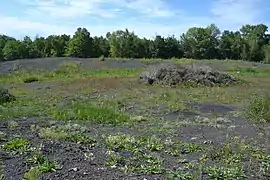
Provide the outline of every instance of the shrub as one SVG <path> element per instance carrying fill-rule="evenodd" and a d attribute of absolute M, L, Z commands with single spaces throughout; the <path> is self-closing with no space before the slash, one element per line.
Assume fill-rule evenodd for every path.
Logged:
<path fill-rule="evenodd" d="M 13 101 L 15 100 L 15 96 L 11 95 L 8 90 L 0 87 L 0 104 L 2 104 Z"/>
<path fill-rule="evenodd" d="M 39 81 L 38 77 L 32 76 L 30 77 L 28 77 L 24 79 L 23 80 L 24 83 L 30 83 Z"/>

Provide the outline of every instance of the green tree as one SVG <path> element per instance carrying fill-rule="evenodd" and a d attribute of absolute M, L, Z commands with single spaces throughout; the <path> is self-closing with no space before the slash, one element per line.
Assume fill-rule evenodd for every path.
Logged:
<path fill-rule="evenodd" d="M 232 31 L 225 30 L 222 34 L 221 39 L 220 37 L 219 49 L 221 58 L 226 59 L 224 58 L 233 59 L 241 59 L 241 55 L 243 51 L 244 45 L 244 44 L 243 40 L 239 31 L 234 32 Z"/>
<path fill-rule="evenodd" d="M 256 25 L 248 25 L 242 26 L 242 28 L 240 30 L 242 36 L 245 42 L 242 55 L 243 59 L 247 60 L 248 61 L 261 61 L 264 59 L 264 55 L 263 48 L 268 42 L 268 36 L 266 33 L 268 29 L 269 28 L 265 25 L 263 24 L 260 24 Z"/>
<path fill-rule="evenodd" d="M 93 48 L 92 41 L 90 34 L 86 28 L 78 28 L 71 40 L 69 42 L 67 48 L 67 56 L 83 58 L 86 58 L 91 56 L 93 50 L 91 49 Z"/>
<path fill-rule="evenodd" d="M 109 40 L 110 52 L 111 57 L 117 57 L 130 58 L 138 56 L 136 51 L 137 49 L 137 44 L 140 41 L 138 36 L 133 32 L 129 32 L 128 28 L 127 30 L 126 28 L 125 31 L 121 30 L 116 31 L 110 34 L 111 33 L 107 33 L 107 36 Z"/>
<path fill-rule="evenodd" d="M 104 38 L 103 36 L 99 37 L 95 36 L 93 39 L 93 53 L 91 57 L 98 57 L 103 56 L 108 57 L 110 53 L 110 48 L 109 44 L 108 39 Z"/>
<path fill-rule="evenodd" d="M 11 60 L 19 59 L 24 58 L 25 46 L 20 41 L 16 40 L 9 40 L 11 41 L 7 41 L 7 43 L 6 43 L 4 48 L 3 49 L 3 55 L 4 59 L 8 61 Z"/>

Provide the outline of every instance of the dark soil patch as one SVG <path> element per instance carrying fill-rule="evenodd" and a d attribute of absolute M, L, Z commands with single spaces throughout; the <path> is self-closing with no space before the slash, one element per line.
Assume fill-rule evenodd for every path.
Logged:
<path fill-rule="evenodd" d="M 121 61 L 114 59 L 110 59 L 105 61 L 101 61 L 97 58 L 98 59 L 92 58 L 76 58 L 64 57 L 62 58 L 47 58 L 29 59 L 17 60 L 5 62 L 0 62 L 0 75 L 2 75 L 10 73 L 19 69 L 23 69 L 28 70 L 37 69 L 41 70 L 50 71 L 55 70 L 59 68 L 61 64 L 68 62 L 72 62 L 77 63 L 84 69 L 95 70 L 93 69 L 108 68 L 142 68 L 145 66 L 141 61 L 137 60 L 131 60 Z"/>
<path fill-rule="evenodd" d="M 225 115 L 230 112 L 238 110 L 238 108 L 233 106 L 223 105 L 219 105 L 211 103 L 192 103 L 188 106 L 192 107 L 190 108 L 195 110 L 193 111 L 198 111 L 204 114 L 214 114 Z"/>

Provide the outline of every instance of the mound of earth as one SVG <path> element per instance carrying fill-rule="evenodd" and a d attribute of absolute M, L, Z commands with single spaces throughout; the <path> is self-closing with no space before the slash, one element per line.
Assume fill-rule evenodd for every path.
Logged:
<path fill-rule="evenodd" d="M 15 96 L 14 96 L 11 94 L 10 94 L 8 90 L 0 87 L 0 104 L 1 104 L 13 101 L 14 99 L 15 101 Z"/>
<path fill-rule="evenodd" d="M 214 70 L 207 66 L 201 67 L 199 67 L 192 65 L 183 66 L 177 65 L 160 64 L 160 65 L 151 66 L 147 71 L 142 73 L 140 76 L 141 83 L 142 82 L 150 85 L 159 83 L 167 85 L 176 85 L 184 83 L 198 84 L 203 85 L 209 86 L 218 85 L 226 85 L 236 83 L 238 80 L 226 73 Z"/>

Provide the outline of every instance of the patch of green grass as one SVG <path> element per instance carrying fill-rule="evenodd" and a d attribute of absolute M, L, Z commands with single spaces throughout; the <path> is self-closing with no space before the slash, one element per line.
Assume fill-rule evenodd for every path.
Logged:
<path fill-rule="evenodd" d="M 270 96 L 268 93 L 267 95 L 259 96 L 254 96 L 251 100 L 247 108 L 246 109 L 245 113 L 248 118 L 254 122 L 270 122 Z"/>
<path fill-rule="evenodd" d="M 80 129 L 81 130 L 74 129 L 72 126 L 67 125 L 65 126 L 56 126 L 45 128 L 33 127 L 35 128 L 31 130 L 38 130 L 41 137 L 46 138 L 60 140 L 64 140 L 77 143 L 82 143 L 91 145 L 92 147 L 96 145 L 96 141 L 93 139 L 88 135 L 80 131 L 84 131 Z"/>
<path fill-rule="evenodd" d="M 90 102 L 75 102 L 61 107 L 57 107 L 51 111 L 51 113 L 52 117 L 58 120 L 75 120 L 86 121 L 101 124 L 118 124 L 130 121 L 130 117 L 115 110 L 105 107 L 96 107 Z"/>
<path fill-rule="evenodd" d="M 125 134 L 119 134 L 115 135 L 110 135 L 105 138 L 105 146 L 109 149 L 108 154 L 109 158 L 106 164 L 114 167 L 118 167 L 125 172 L 134 172 L 146 174 L 158 174 L 164 172 L 163 160 L 152 153 L 159 152 L 163 150 L 164 146 L 163 142 L 159 139 L 153 136 L 151 137 L 135 137 Z"/>
<path fill-rule="evenodd" d="M 0 106 L 0 118 L 10 118 L 29 117 L 34 117 L 41 116 L 45 114 L 46 109 L 49 109 L 50 106 L 53 101 L 50 99 L 43 99 L 36 97 L 27 97 L 21 96 L 23 97 L 17 97 L 16 102 L 12 102 L 4 104 L 4 106 Z M 50 100 L 50 103 L 46 103 L 49 102 Z"/>
<path fill-rule="evenodd" d="M 194 176 L 195 175 L 190 174 L 192 173 L 178 171 L 175 171 L 167 173 L 166 178 L 166 180 L 196 180 Z"/>
<path fill-rule="evenodd" d="M 106 77 L 133 77 L 139 74 L 142 70 L 143 69 L 129 69 L 121 68 L 117 69 L 101 68 L 103 69 L 90 70 L 78 69 L 71 66 L 65 67 L 66 66 L 62 67 L 54 71 L 50 71 L 32 70 L 33 71 L 27 70 L 23 70 L 6 75 L 0 75 L 0 83 L 6 84 L 11 83 L 18 83 L 23 82 L 28 79 L 30 79 L 34 77 L 38 77 L 38 81 L 40 82 L 61 81 L 63 82 L 68 81 L 85 78 L 92 78 L 97 77 L 101 78 Z"/>
<path fill-rule="evenodd" d="M 19 138 L 17 139 L 16 139 L 9 141 L 5 143 L 4 143 L 2 148 L 7 151 L 11 152 L 13 154 L 23 154 L 29 151 L 30 147 L 30 141 L 26 140 L 28 139 Z"/>

